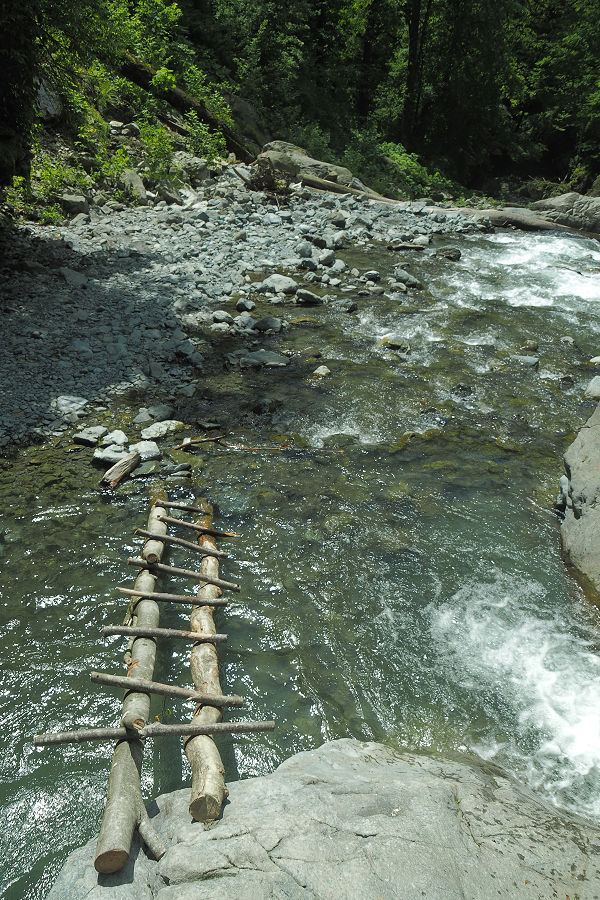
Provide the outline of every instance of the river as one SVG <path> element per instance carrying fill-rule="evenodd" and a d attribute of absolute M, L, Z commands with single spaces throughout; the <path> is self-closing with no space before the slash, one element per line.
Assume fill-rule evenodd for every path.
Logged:
<path fill-rule="evenodd" d="M 220 652 L 224 690 L 247 698 L 244 718 L 276 718 L 276 732 L 220 740 L 229 780 L 267 773 L 292 753 L 344 736 L 436 751 L 471 751 L 502 766 L 558 805 L 600 821 L 600 618 L 559 558 L 559 523 L 552 506 L 561 470 L 561 455 L 595 405 L 582 399 L 585 384 L 599 370 L 587 361 L 600 353 L 600 250 L 596 242 L 573 236 L 500 232 L 452 240 L 463 256 L 455 263 L 412 251 L 411 270 L 429 290 L 358 299 L 358 313 L 335 317 L 326 305 L 298 319 L 272 344 L 332 370 L 326 379 L 288 370 L 212 373 L 203 380 L 217 418 L 235 447 L 294 447 L 290 450 L 223 449 L 213 444 L 186 456 L 194 465 L 193 479 L 168 482 L 171 500 L 208 496 L 217 508 L 216 523 L 241 534 L 221 571 L 244 586 L 216 623 L 231 636 Z M 147 481 L 131 479 L 111 497 L 99 494 L 87 452 L 65 440 L 24 451 L 0 471 L 2 588 L 1 617 L 3 740 L 0 824 L 5 841 L 0 893 L 10 900 L 44 898 L 66 854 L 93 836 L 101 820 L 112 747 L 92 744 L 35 750 L 33 732 L 115 723 L 119 710 L 116 695 L 89 684 L 89 670 L 122 671 L 123 640 L 100 638 L 102 624 L 122 621 L 124 605 L 113 586 L 133 580 L 125 561 L 140 547 L 132 529 L 145 526 L 148 507 Z M 142 786 L 146 798 L 183 786 L 189 774 L 177 740 L 148 744 Z M 160 648 L 156 679 L 189 685 L 185 647 Z M 353 266 L 387 273 L 397 261 L 383 248 L 340 253 Z M 158 698 L 153 712 L 166 722 L 187 717 L 185 705 Z M 186 621 L 181 611 L 167 610 L 161 623 L 171 627 Z M 389 337 L 411 345 L 408 354 L 390 349 Z M 173 565 L 189 565 L 183 554 L 172 552 Z"/>

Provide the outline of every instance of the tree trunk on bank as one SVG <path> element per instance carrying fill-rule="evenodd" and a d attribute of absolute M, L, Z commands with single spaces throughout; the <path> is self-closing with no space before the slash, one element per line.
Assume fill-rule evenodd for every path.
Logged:
<path fill-rule="evenodd" d="M 251 162 L 254 158 L 245 146 L 240 136 L 236 134 L 230 126 L 220 120 L 207 109 L 206 105 L 177 87 L 158 90 L 153 83 L 153 79 L 156 74 L 156 70 L 127 52 L 121 68 L 121 75 L 152 93 L 167 101 L 173 107 L 182 113 L 195 112 L 201 120 L 207 123 L 223 134 L 228 151 L 234 153 L 238 159 L 244 162 Z"/>

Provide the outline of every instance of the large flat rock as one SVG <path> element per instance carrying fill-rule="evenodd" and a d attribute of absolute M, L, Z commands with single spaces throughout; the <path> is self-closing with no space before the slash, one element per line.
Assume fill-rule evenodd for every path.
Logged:
<path fill-rule="evenodd" d="M 524 900 L 556 897 L 589 898 L 600 895 L 598 852 L 600 828 L 551 806 L 497 768 L 470 757 L 443 759 L 394 751 L 382 745 L 345 739 L 325 744 L 317 750 L 301 753 L 284 762 L 273 774 L 230 784 L 230 797 L 221 820 L 208 827 L 190 821 L 188 810 L 189 792 L 183 789 L 156 800 L 154 823 L 169 847 L 160 863 L 150 862 L 135 844 L 132 862 L 119 874 L 99 877 L 93 869 L 94 841 L 69 856 L 48 900 L 151 900 L 261 900 L 265 898 L 359 900 L 497 900 L 503 898 Z"/>
<path fill-rule="evenodd" d="M 543 213 L 546 218 L 554 222 L 580 230 L 593 233 L 600 233 L 600 198 L 583 195 L 576 192 L 568 192 L 568 193 L 536 202 L 531 204 L 532 209 Z"/>
<path fill-rule="evenodd" d="M 565 518 L 561 528 L 561 544 L 568 561 L 592 588 L 595 593 L 600 595 L 600 404 L 564 454 L 565 469 L 569 482 Z"/>

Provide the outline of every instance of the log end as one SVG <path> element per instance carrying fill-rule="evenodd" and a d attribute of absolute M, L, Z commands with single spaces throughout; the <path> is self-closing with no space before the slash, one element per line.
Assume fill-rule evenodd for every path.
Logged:
<path fill-rule="evenodd" d="M 192 799 L 189 805 L 189 812 L 194 821 L 201 822 L 212 822 L 219 818 L 222 808 L 223 803 L 226 798 L 226 793 L 218 797 L 206 794 L 202 794 Z"/>
<path fill-rule="evenodd" d="M 96 871 L 102 874 L 110 874 L 118 871 L 123 868 L 129 859 L 129 853 L 125 850 L 121 848 L 113 848 L 104 851 L 98 854 L 95 859 L 94 864 Z"/>

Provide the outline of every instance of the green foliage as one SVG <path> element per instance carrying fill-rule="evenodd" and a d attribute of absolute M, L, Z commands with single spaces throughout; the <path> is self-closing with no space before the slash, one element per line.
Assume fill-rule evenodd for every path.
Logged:
<path fill-rule="evenodd" d="M 144 153 L 145 168 L 149 178 L 155 181 L 159 181 L 168 177 L 173 155 L 173 141 L 169 133 L 163 126 L 149 122 L 141 122 L 140 127 L 140 140 Z"/>
<path fill-rule="evenodd" d="M 413 196 L 427 194 L 433 191 L 452 195 L 456 189 L 456 184 L 437 171 L 431 172 L 420 162 L 417 154 L 408 152 L 402 144 L 385 142 L 381 146 L 381 151 L 396 167 L 402 183 L 407 191 Z"/>
<path fill-rule="evenodd" d="M 182 13 L 177 3 L 169 3 L 164 0 L 137 0 L 127 21 L 124 31 L 129 49 L 137 56 L 143 59 L 156 69 L 160 69 L 171 64 L 171 51 L 172 45 Z"/>
<path fill-rule="evenodd" d="M 187 139 L 189 148 L 192 153 L 211 162 L 226 155 L 226 146 L 224 138 L 222 134 L 211 130 L 206 123 L 200 121 L 196 113 L 191 111 L 186 114 L 185 118 L 189 134 Z"/>
<path fill-rule="evenodd" d="M 160 92 L 166 92 L 176 86 L 176 79 L 172 70 L 162 66 L 156 72 L 156 73 L 152 79 L 153 86 Z"/>
<path fill-rule="evenodd" d="M 205 103 L 207 109 L 223 123 L 233 126 L 233 121 L 229 105 L 223 95 L 221 88 L 211 83 L 208 79 L 206 74 L 199 69 L 197 65 L 192 63 L 183 71 L 182 78 L 183 84 L 186 90 L 192 97 Z"/>

